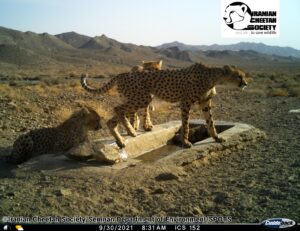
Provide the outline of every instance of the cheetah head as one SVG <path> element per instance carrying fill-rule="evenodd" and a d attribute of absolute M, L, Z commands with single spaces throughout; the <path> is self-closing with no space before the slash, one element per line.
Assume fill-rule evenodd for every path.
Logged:
<path fill-rule="evenodd" d="M 81 120 L 80 122 L 90 130 L 98 130 L 102 128 L 101 121 L 102 118 L 99 115 L 95 110 L 89 107 L 85 106 L 80 111 Z"/>
<path fill-rule="evenodd" d="M 226 83 L 231 85 L 240 87 L 243 91 L 248 85 L 250 80 L 246 77 L 246 73 L 243 71 L 234 66 L 230 66 L 226 65 L 223 68 L 225 77 L 226 77 L 225 81 Z"/>

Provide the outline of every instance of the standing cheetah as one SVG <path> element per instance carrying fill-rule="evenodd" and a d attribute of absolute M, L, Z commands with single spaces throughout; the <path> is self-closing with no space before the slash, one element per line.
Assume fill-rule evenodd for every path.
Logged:
<path fill-rule="evenodd" d="M 144 61 L 143 60 L 141 65 L 136 66 L 131 69 L 132 72 L 151 71 L 161 70 L 162 68 L 162 60 L 158 60 L 160 61 L 148 61 L 146 62 Z M 134 129 L 136 130 L 139 128 L 140 120 L 137 114 L 138 113 L 134 113 L 129 115 L 130 122 Z M 150 106 L 147 106 L 144 111 L 144 116 L 143 114 L 144 120 L 144 124 L 148 122 L 146 122 L 147 118 L 146 116 L 147 114 L 149 115 Z M 150 128 L 144 126 L 144 130 L 148 131 L 152 129 L 152 127 Z M 154 108 L 152 105 L 152 109 Z"/>
<path fill-rule="evenodd" d="M 197 63 L 189 67 L 176 70 L 165 70 L 149 72 L 135 72 L 123 73 L 115 76 L 107 83 L 103 86 L 97 89 L 88 86 L 86 82 L 87 75 L 81 75 L 81 84 L 84 89 L 93 93 L 104 93 L 114 86 L 118 86 L 118 91 L 124 95 L 127 101 L 123 104 L 114 108 L 115 116 L 107 122 L 108 126 L 118 145 L 121 148 L 125 147 L 125 143 L 118 131 L 118 124 L 121 122 L 127 130 L 128 134 L 134 137 L 136 133 L 126 116 L 131 113 L 135 113 L 138 109 L 147 107 L 152 99 L 152 95 L 156 96 L 168 102 L 180 102 L 183 132 L 182 142 L 184 147 L 191 147 L 192 144 L 188 141 L 189 127 L 188 123 L 191 106 L 196 102 L 200 102 L 203 109 L 204 116 L 207 124 L 209 134 L 218 142 L 222 142 L 225 140 L 218 136 L 213 122 L 211 111 L 211 98 L 214 94 L 214 87 L 217 85 L 232 85 L 244 88 L 248 84 L 244 72 L 232 66 L 216 67 L 210 67 Z M 150 118 L 144 126 L 152 127 Z"/>
<path fill-rule="evenodd" d="M 61 124 L 56 127 L 50 128 L 44 128 L 33 130 L 27 133 L 20 136 L 16 140 L 13 145 L 13 149 L 10 156 L 8 160 L 13 163 L 19 164 L 25 161 L 31 157 L 47 153 L 54 152 L 65 151 L 82 142 L 87 139 L 87 132 L 90 130 L 97 130 L 101 128 L 100 120 L 101 118 L 96 111 L 90 108 L 84 107 L 79 111 L 72 114 L 71 117 Z"/>

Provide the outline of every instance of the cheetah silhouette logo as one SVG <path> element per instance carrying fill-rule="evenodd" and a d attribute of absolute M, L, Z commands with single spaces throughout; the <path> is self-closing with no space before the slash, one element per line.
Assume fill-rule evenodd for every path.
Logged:
<path fill-rule="evenodd" d="M 245 3 L 239 2 L 234 2 L 227 6 L 225 10 L 225 14 L 223 18 L 225 22 L 231 29 L 238 30 L 244 30 L 249 24 L 251 20 L 251 9 Z"/>

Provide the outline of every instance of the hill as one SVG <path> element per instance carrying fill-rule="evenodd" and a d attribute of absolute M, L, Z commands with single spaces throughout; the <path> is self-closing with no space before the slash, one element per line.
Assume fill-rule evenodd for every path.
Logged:
<path fill-rule="evenodd" d="M 164 49 L 175 46 L 179 48 L 181 50 L 196 51 L 219 50 L 217 51 L 229 50 L 233 51 L 248 50 L 252 50 L 261 53 L 271 55 L 275 55 L 287 57 L 291 56 L 293 57 L 300 58 L 300 50 L 295 49 L 290 47 L 270 46 L 262 43 L 258 43 L 242 42 L 236 44 L 224 45 L 212 44 L 214 45 L 189 45 L 182 43 L 175 41 L 177 42 L 166 43 L 161 45 L 156 48 L 160 49 Z"/>
<path fill-rule="evenodd" d="M 67 33 L 57 34 L 56 37 L 62 40 L 66 43 L 76 48 L 78 48 L 85 44 L 86 43 L 91 39 L 91 37 L 79 34 L 75 32 L 65 32 Z"/>
<path fill-rule="evenodd" d="M 29 32 L 22 32 L 2 27 L 0 27 L 0 75 L 34 75 L 38 74 L 63 75 L 68 75 L 68 73 L 78 73 L 87 72 L 97 74 L 113 74 L 130 70 L 131 67 L 141 63 L 142 60 L 151 60 L 164 59 L 164 67 L 179 67 L 187 65 L 187 63 L 173 58 L 170 58 L 158 52 L 156 48 L 145 46 L 138 46 L 134 44 L 124 43 L 119 42 L 104 35 L 93 37 L 93 38 L 73 32 L 64 33 L 54 36 L 46 33 L 40 34 Z"/>

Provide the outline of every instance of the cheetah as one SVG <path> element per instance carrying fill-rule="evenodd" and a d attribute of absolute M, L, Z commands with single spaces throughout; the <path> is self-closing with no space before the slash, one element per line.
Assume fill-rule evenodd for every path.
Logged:
<path fill-rule="evenodd" d="M 17 138 L 13 145 L 13 149 L 8 159 L 9 162 L 17 164 L 20 164 L 32 157 L 47 153 L 65 151 L 82 142 L 87 139 L 87 132 L 90 130 L 97 130 L 101 128 L 101 118 L 96 111 L 91 108 L 87 107 L 83 107 L 82 109 L 72 114 L 69 119 L 68 119 L 56 127 L 48 128 L 44 128 L 33 130 L 27 133 L 22 135 Z"/>
<path fill-rule="evenodd" d="M 188 148 L 192 146 L 188 139 L 189 131 L 189 113 L 192 105 L 197 102 L 201 102 L 202 109 L 206 122 L 208 133 L 212 137 L 218 142 L 224 142 L 225 140 L 217 134 L 211 112 L 211 99 L 215 92 L 215 85 L 231 85 L 240 87 L 243 89 L 248 85 L 248 81 L 244 72 L 236 67 L 226 65 L 222 67 L 209 67 L 200 63 L 196 63 L 188 67 L 175 70 L 165 70 L 149 72 L 136 72 L 122 73 L 113 77 L 108 83 L 97 89 L 89 86 L 86 81 L 87 77 L 84 73 L 81 77 L 81 84 L 83 88 L 89 92 L 102 94 L 106 92 L 115 85 L 118 87 L 118 91 L 123 94 L 127 101 L 120 105 L 114 108 L 115 114 L 107 123 L 111 133 L 114 137 L 119 147 L 121 148 L 125 147 L 125 141 L 118 131 L 118 124 L 122 123 L 126 129 L 129 135 L 134 137 L 137 135 L 126 116 L 131 113 L 135 113 L 138 109 L 147 107 L 151 101 L 153 95 L 171 103 L 179 102 L 180 106 L 183 131 L 182 142 L 183 147 Z M 148 120 L 146 126 L 151 126 L 151 122 L 148 114 L 146 116 Z"/>
<path fill-rule="evenodd" d="M 133 72 L 149 71 L 154 70 L 161 70 L 162 68 L 162 62 L 164 61 L 160 60 L 158 61 L 147 61 L 149 62 L 142 61 L 142 64 L 137 66 L 135 66 L 130 70 Z"/>
<path fill-rule="evenodd" d="M 143 60 L 141 65 L 136 66 L 131 69 L 132 72 L 151 71 L 160 70 L 162 69 L 162 60 L 158 60 L 160 61 L 148 61 L 146 62 L 144 61 Z M 138 130 L 140 122 L 140 120 L 136 112 L 133 114 L 129 115 L 130 122 L 134 129 L 137 130 Z M 144 123 L 145 125 L 145 119 L 148 119 L 146 118 L 145 117 L 148 113 L 149 115 L 149 109 L 154 110 L 154 106 L 152 104 L 150 107 L 150 105 L 144 109 Z M 148 131 L 152 129 L 152 127 L 146 127 L 144 126 L 144 130 Z"/>

